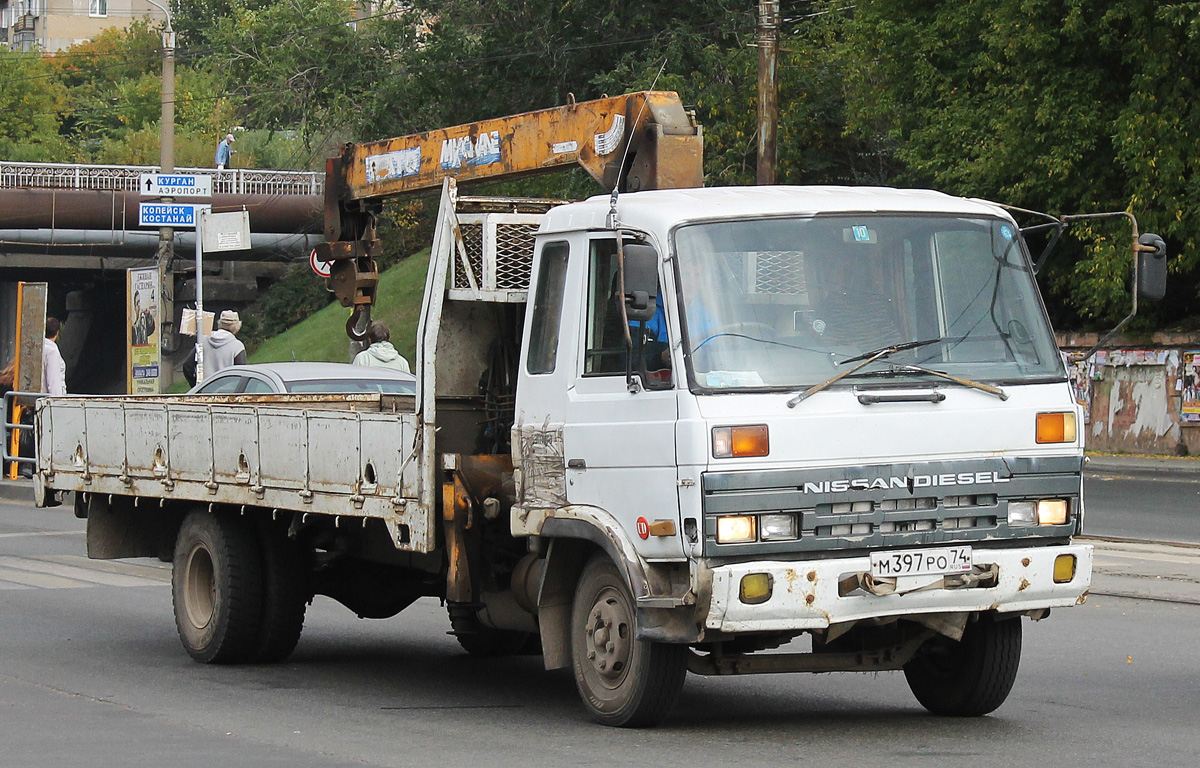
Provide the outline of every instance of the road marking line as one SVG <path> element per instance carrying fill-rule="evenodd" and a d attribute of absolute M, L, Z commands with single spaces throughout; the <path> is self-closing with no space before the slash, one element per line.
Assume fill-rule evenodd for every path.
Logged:
<path fill-rule="evenodd" d="M 137 563 L 124 560 L 95 560 L 79 555 L 46 555 L 37 557 L 37 559 L 69 565 L 74 565 L 86 569 L 140 577 L 160 582 L 170 582 L 172 568 L 170 564 L 158 562 L 154 564 Z"/>
<path fill-rule="evenodd" d="M 84 582 L 52 575 L 0 567 L 0 580 L 21 584 L 31 587 L 54 589 L 93 587 L 98 585 L 93 582 Z"/>
<path fill-rule="evenodd" d="M 1147 553 L 1119 552 L 1108 550 L 1110 551 L 1099 552 L 1094 556 L 1097 561 L 1109 559 L 1126 560 L 1136 560 L 1152 562 L 1159 562 L 1193 564 L 1200 563 L 1200 557 L 1189 557 Z"/>
<path fill-rule="evenodd" d="M 161 586 L 161 581 L 142 577 L 108 572 L 95 569 L 63 564 L 36 559 L 7 556 L 0 556 L 0 571 L 19 572 L 45 575 L 91 586 L 99 585 L 124 587 L 145 586 Z M 20 582 L 20 579 L 9 579 Z"/>

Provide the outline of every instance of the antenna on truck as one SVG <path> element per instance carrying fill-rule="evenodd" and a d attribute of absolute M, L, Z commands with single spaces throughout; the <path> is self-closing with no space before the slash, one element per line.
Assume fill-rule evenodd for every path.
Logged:
<path fill-rule="evenodd" d="M 617 203 L 622 174 L 625 172 L 629 151 L 633 142 L 631 133 L 626 145 L 610 197 L 610 208 L 607 219 L 608 228 L 616 231 L 616 238 L 619 290 L 622 298 L 619 303 L 626 348 L 626 377 L 628 390 L 632 393 L 640 391 L 641 387 L 632 372 L 632 358 L 633 348 L 626 302 L 625 274 L 624 233 L 620 228 L 617 216 Z M 649 89 L 653 90 L 666 67 L 667 59 L 665 58 Z M 646 106 L 648 98 L 644 98 L 638 113 L 631 126 L 638 125 Z"/>
<path fill-rule="evenodd" d="M 621 179 L 626 169 L 628 154 L 633 142 L 631 135 L 625 146 L 620 166 L 618 168 L 616 180 L 610 196 L 610 208 L 607 220 L 607 225 L 609 229 L 615 230 L 619 228 L 617 217 L 617 203 Z M 668 59 L 665 57 L 648 91 L 653 91 L 664 70 Z M 639 112 L 630 127 L 638 125 L 647 104 L 647 99 L 643 99 Z"/>

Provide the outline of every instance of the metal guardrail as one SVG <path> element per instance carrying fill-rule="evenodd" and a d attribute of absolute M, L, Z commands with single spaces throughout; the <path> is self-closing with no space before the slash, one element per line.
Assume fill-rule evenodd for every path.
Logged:
<path fill-rule="evenodd" d="M 0 188 L 20 188 L 117 191 L 139 192 L 139 176 L 144 173 L 159 173 L 158 166 L 101 165 L 76 164 L 28 163 L 0 161 Z M 255 169 L 237 169 L 218 170 L 211 168 L 176 168 L 175 173 L 209 175 L 213 177 L 213 193 L 218 194 L 323 195 L 324 174 L 320 172 Z"/>
<path fill-rule="evenodd" d="M 10 421 L 10 414 L 14 412 L 13 406 L 19 400 L 28 401 L 28 405 L 22 405 L 23 408 L 32 408 L 37 398 L 45 397 L 47 393 L 11 391 L 3 395 L 3 415 L 4 419 L 3 444 L 0 453 L 6 466 L 8 463 L 27 464 L 36 466 L 36 435 L 34 436 L 35 444 L 35 456 L 29 457 L 11 454 L 10 449 L 12 441 L 12 435 L 16 432 L 27 431 L 33 433 L 34 425 Z"/>

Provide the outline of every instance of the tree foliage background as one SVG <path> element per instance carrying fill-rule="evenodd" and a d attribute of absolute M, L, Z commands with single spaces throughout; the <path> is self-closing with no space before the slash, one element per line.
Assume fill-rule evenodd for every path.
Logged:
<path fill-rule="evenodd" d="M 1200 83 L 1200 2 L 1058 0 L 782 0 L 778 179 L 789 184 L 887 184 L 928 187 L 1057 214 L 1129 210 L 1169 241 L 1173 276 L 1167 300 L 1146 315 L 1145 326 L 1194 326 L 1199 315 L 1197 233 L 1200 194 L 1200 110 L 1192 97 Z M 220 135 L 239 126 L 238 165 L 316 169 L 344 141 L 376 139 L 507 114 L 648 87 L 677 90 L 704 126 L 706 183 L 713 185 L 753 183 L 756 161 L 757 0 L 385 0 L 366 11 L 350 0 L 190 0 L 173 3 L 179 40 L 177 67 L 177 164 L 208 166 Z M 0 52 L 0 153 L 5 159 L 153 163 L 157 157 L 160 43 L 158 23 L 144 19 L 49 57 Z M 1059 247 L 1040 276 L 1053 318 L 1060 327 L 1102 327 L 1127 311 L 1130 237 L 1115 224 L 1071 227 L 1074 237 Z M 578 197 L 600 191 L 582 172 L 500 185 L 505 191 Z M 396 242 L 419 242 L 420 204 L 392 207 Z"/>

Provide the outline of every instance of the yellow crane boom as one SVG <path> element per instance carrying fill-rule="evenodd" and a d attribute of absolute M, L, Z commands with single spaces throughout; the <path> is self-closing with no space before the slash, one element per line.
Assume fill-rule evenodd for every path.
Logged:
<path fill-rule="evenodd" d="M 376 233 L 377 216 L 385 199 L 439 188 L 447 175 L 460 182 L 517 177 L 581 166 L 605 189 L 631 190 L 701 187 L 703 179 L 703 132 L 674 92 L 643 91 L 476 122 L 402 137 L 345 145 L 340 155 L 326 162 L 325 242 L 318 246 L 318 259 L 332 263 L 331 282 L 341 305 L 355 308 L 346 329 L 353 338 L 362 338 L 361 318 L 373 303 L 378 276 L 374 261 L 381 249 Z"/>

